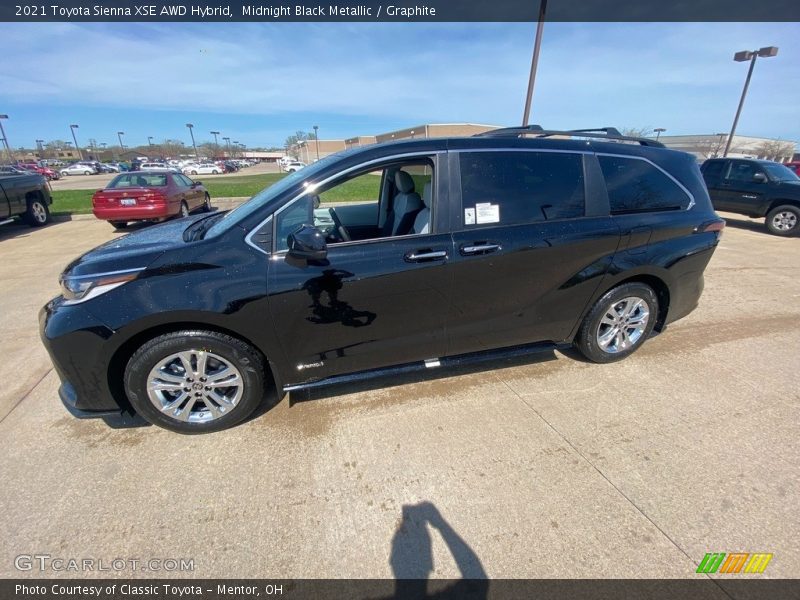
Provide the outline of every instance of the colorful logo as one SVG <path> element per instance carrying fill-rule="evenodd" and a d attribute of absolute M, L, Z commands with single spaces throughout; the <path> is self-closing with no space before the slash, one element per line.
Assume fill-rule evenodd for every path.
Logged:
<path fill-rule="evenodd" d="M 771 553 L 707 553 L 699 565 L 696 571 L 698 573 L 763 573 L 774 555 Z"/>

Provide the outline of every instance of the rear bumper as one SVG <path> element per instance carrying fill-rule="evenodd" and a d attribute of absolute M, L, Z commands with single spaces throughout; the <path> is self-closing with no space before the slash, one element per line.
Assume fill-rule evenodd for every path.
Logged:
<path fill-rule="evenodd" d="M 144 220 L 157 219 L 172 216 L 174 213 L 170 211 L 169 205 L 162 204 L 160 205 L 140 205 L 128 207 L 93 207 L 93 213 L 96 218 L 103 220 L 116 220 L 123 221 Z"/>

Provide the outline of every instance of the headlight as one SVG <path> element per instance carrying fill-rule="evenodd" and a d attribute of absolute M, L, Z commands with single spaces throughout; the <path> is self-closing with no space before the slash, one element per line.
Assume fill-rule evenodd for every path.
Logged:
<path fill-rule="evenodd" d="M 137 278 L 143 268 L 78 276 L 60 275 L 60 284 L 65 304 L 75 304 L 83 302 L 103 294 L 132 280 Z"/>

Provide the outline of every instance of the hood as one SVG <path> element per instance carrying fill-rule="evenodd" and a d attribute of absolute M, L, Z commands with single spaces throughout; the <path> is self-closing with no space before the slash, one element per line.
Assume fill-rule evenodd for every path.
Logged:
<path fill-rule="evenodd" d="M 209 215 L 200 214 L 147 227 L 143 229 L 112 240 L 89 251 L 70 262 L 64 270 L 64 274 L 75 275 L 86 275 L 146 267 L 167 251 L 185 246 L 183 235 L 185 229 L 195 222 Z"/>

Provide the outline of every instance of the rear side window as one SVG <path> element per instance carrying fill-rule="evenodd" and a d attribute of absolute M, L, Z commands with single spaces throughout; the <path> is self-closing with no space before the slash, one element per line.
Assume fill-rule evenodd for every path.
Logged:
<path fill-rule="evenodd" d="M 704 164 L 702 170 L 704 177 L 709 178 L 717 179 L 721 176 L 724 164 L 724 161 L 711 161 Z"/>
<path fill-rule="evenodd" d="M 656 211 L 677 210 L 689 208 L 690 197 L 669 177 L 653 165 L 643 160 L 612 156 L 597 155 L 606 182 L 612 214 L 621 214 Z"/>
<path fill-rule="evenodd" d="M 585 213 L 584 181 L 581 155 L 574 153 L 536 152 L 477 152 L 460 154 L 463 220 L 465 227 L 492 224 L 512 225 L 550 220 L 582 217 Z"/>

